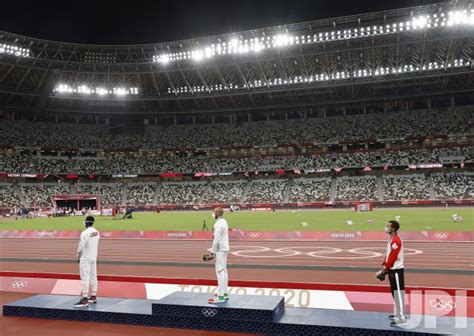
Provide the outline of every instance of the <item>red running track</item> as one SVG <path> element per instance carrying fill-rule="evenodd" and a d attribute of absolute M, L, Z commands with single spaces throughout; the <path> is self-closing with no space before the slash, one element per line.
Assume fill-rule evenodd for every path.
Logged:
<path fill-rule="evenodd" d="M 242 280 L 298 282 L 381 285 L 374 277 L 374 272 L 380 265 L 384 258 L 385 242 L 380 241 L 360 242 L 338 242 L 253 241 L 249 242 L 235 242 L 231 247 L 232 252 L 229 258 L 231 280 Z M 99 257 L 99 274 L 123 276 L 134 276 L 182 278 L 198 278 L 211 279 L 215 277 L 212 265 L 201 262 L 200 257 L 211 244 L 207 241 L 175 241 L 122 239 L 112 240 L 103 239 L 101 243 Z M 470 242 L 441 243 L 437 242 L 405 242 L 406 280 L 408 286 L 418 286 L 474 289 L 474 243 Z M 78 273 L 75 258 L 77 240 L 69 239 L 10 239 L 0 239 L 0 270 L 18 272 Z"/>

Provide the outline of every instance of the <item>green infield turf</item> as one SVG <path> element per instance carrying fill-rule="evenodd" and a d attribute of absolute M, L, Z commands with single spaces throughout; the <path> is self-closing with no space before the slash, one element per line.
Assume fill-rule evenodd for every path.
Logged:
<path fill-rule="evenodd" d="M 426 209 L 396 209 L 390 210 L 380 209 L 369 212 L 358 213 L 350 210 L 309 210 L 293 211 L 289 210 L 272 212 L 262 211 L 244 211 L 225 214 L 231 228 L 239 228 L 244 230 L 275 231 L 373 231 L 382 230 L 386 222 L 400 216 L 401 229 L 405 231 L 437 230 L 448 231 L 474 231 L 474 208 Z M 142 231 L 175 230 L 201 230 L 204 219 L 211 230 L 213 222 L 210 211 L 190 211 L 188 212 L 163 212 L 159 214 L 152 212 L 137 212 L 133 214 L 134 218 L 130 220 L 115 220 L 110 217 L 96 217 L 96 227 L 100 230 L 133 230 Z M 83 230 L 83 216 L 75 217 L 49 218 L 40 218 L 23 220 L 7 219 L 0 220 L 0 230 Z M 463 217 L 463 222 L 454 223 L 450 216 L 455 213 Z M 347 225 L 346 220 L 352 220 L 354 225 Z M 367 220 L 372 220 L 371 225 Z"/>

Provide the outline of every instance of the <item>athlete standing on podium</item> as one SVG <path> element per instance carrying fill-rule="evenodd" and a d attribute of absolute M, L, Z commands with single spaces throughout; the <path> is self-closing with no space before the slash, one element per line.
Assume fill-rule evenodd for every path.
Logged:
<path fill-rule="evenodd" d="M 91 303 L 97 303 L 97 299 L 96 296 L 98 284 L 97 277 L 97 264 L 96 266 L 98 252 L 98 248 L 100 236 L 99 232 L 93 227 L 94 221 L 94 216 L 87 216 L 84 222 L 86 229 L 81 233 L 79 245 L 77 251 L 77 256 L 79 259 L 80 271 L 80 275 L 82 286 L 83 298 L 73 306 L 76 308 L 87 307 Z M 89 292 L 89 286 L 92 286 L 92 292 L 90 297 L 88 296 Z"/>
<path fill-rule="evenodd" d="M 230 249 L 229 244 L 228 225 L 227 221 L 223 218 L 224 210 L 221 208 L 216 208 L 213 213 L 212 216 L 216 221 L 213 228 L 213 232 L 214 236 L 211 251 L 215 259 L 215 267 L 218 285 L 218 292 L 216 296 L 209 299 L 208 303 L 223 303 L 229 300 L 228 291 L 227 257 Z"/>

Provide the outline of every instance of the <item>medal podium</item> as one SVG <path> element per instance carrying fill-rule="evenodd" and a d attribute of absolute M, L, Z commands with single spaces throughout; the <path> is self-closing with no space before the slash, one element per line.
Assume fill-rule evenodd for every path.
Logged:
<path fill-rule="evenodd" d="M 210 294 L 182 292 L 175 292 L 159 300 L 122 299 L 118 298 L 99 298 L 98 304 L 92 304 L 84 308 L 73 308 L 73 304 L 77 301 L 77 296 L 55 295 L 37 295 L 3 306 L 3 316 L 9 316 L 107 323 L 193 329 L 278 335 L 315 335 L 319 334 L 336 335 L 421 335 L 445 334 L 468 335 L 474 326 L 470 318 L 466 329 L 455 329 L 454 318 L 442 317 L 437 318 L 437 327 L 430 329 L 414 325 L 403 328 L 390 326 L 386 313 L 323 309 L 295 308 L 285 308 L 283 297 L 274 296 L 232 295 L 229 301 L 220 305 L 206 303 Z"/>

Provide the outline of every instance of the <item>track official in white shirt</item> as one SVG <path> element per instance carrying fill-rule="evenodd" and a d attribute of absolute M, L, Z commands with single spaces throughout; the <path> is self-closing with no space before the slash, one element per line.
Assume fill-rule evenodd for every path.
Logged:
<path fill-rule="evenodd" d="M 229 230 L 227 221 L 223 218 L 224 210 L 221 208 L 216 208 L 212 215 L 216 221 L 213 228 L 213 232 L 214 236 L 211 251 L 215 259 L 215 267 L 218 285 L 218 291 L 217 295 L 209 300 L 209 303 L 224 303 L 229 299 L 228 292 L 228 282 L 227 259 L 228 254 L 230 250 L 229 243 Z"/>
<path fill-rule="evenodd" d="M 86 229 L 81 233 L 79 245 L 77 251 L 77 257 L 79 258 L 80 272 L 80 276 L 82 285 L 83 298 L 73 306 L 76 308 L 87 307 L 91 303 L 97 303 L 97 296 L 96 298 L 98 284 L 97 277 L 97 259 L 100 236 L 99 232 L 93 227 L 94 221 L 94 216 L 87 216 L 84 222 Z M 92 287 L 92 292 L 89 298 L 89 287 Z"/>

